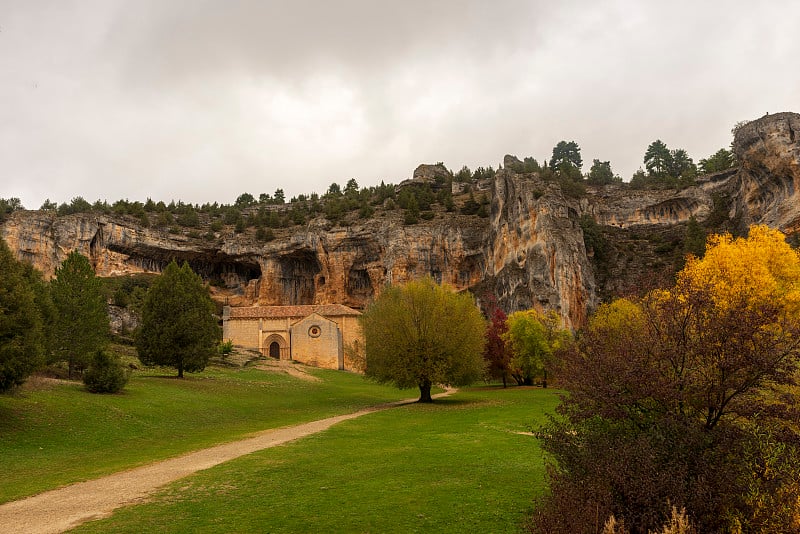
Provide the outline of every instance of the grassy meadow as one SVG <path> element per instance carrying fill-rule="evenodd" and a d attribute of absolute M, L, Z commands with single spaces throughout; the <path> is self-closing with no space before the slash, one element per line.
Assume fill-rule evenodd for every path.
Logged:
<path fill-rule="evenodd" d="M 61 382 L 32 377 L 24 387 L 12 393 L 0 395 L 0 455 L 3 459 L 3 476 L 0 480 L 0 502 L 5 502 L 78 481 L 88 479 L 242 437 L 256 431 L 290 425 L 350 412 L 382 402 L 414 397 L 416 391 L 402 391 L 369 383 L 359 375 L 322 370 L 309 371 L 323 380 L 310 382 L 279 373 L 249 368 L 230 369 L 210 367 L 201 373 L 188 374 L 180 381 L 172 369 L 137 371 L 120 395 L 90 395 L 79 382 Z"/>
<path fill-rule="evenodd" d="M 163 489 L 149 503 L 119 510 L 111 518 L 79 527 L 78 532 L 395 532 L 450 531 L 515 532 L 536 495 L 544 490 L 543 456 L 535 439 L 524 433 L 539 424 L 558 402 L 557 391 L 539 389 L 486 387 L 467 388 L 432 405 L 407 405 L 344 422 L 322 433 L 235 460 L 181 480 Z M 393 400 L 418 396 L 415 390 L 402 391 L 370 383 L 358 375 L 326 370 L 308 370 L 321 381 L 311 382 L 280 373 L 250 368 L 212 367 L 179 381 L 169 369 L 136 371 L 121 395 L 92 395 L 79 384 L 33 377 L 25 387 L 0 397 L 0 454 L 4 460 L 4 476 L 0 482 L 0 502 L 5 502 L 81 480 L 85 480 L 245 436 L 256 431 L 310 421 Z"/>
<path fill-rule="evenodd" d="M 525 432 L 558 404 L 557 393 L 549 389 L 493 388 L 467 389 L 431 405 L 410 405 L 369 415 L 337 425 L 322 433 L 234 460 L 174 483 L 158 493 L 148 503 L 118 510 L 112 517 L 80 526 L 75 532 L 404 532 L 517 532 L 535 497 L 545 490 L 543 456 L 535 439 Z"/>

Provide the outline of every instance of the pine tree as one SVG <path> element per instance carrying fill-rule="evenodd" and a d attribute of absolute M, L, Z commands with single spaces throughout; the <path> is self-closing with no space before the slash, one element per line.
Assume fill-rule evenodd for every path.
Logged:
<path fill-rule="evenodd" d="M 141 361 L 147 365 L 164 365 L 174 367 L 178 370 L 178 377 L 183 377 L 184 371 L 192 372 L 203 370 L 222 336 L 214 314 L 215 308 L 208 291 L 201 279 L 185 262 L 180 268 L 173 259 L 147 293 L 143 307 L 141 325 L 136 337 L 136 347 Z"/>
<path fill-rule="evenodd" d="M 53 330 L 53 361 L 67 361 L 70 378 L 74 370 L 82 372 L 88 364 L 93 354 L 107 346 L 109 338 L 110 329 L 106 303 L 101 282 L 96 276 L 88 259 L 77 251 L 73 251 L 56 271 L 56 275 L 51 284 L 51 295 L 56 314 Z"/>
<path fill-rule="evenodd" d="M 24 275 L 23 268 L 15 259 L 4 241 L 0 238 L 0 393 L 22 383 L 38 366 L 42 361 L 42 344 L 43 340 L 41 318 L 35 303 L 35 295 Z"/>

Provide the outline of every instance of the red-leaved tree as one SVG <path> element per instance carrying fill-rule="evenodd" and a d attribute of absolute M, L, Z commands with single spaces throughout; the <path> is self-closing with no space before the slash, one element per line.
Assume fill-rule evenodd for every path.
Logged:
<path fill-rule="evenodd" d="M 507 380 L 511 373 L 511 352 L 506 346 L 503 336 L 508 330 L 506 313 L 496 305 L 496 301 L 491 297 L 489 308 L 489 323 L 485 334 L 486 340 L 484 351 L 484 358 L 487 363 L 487 372 L 490 377 L 494 379 L 501 379 L 503 383 L 504 388 L 507 387 Z"/>

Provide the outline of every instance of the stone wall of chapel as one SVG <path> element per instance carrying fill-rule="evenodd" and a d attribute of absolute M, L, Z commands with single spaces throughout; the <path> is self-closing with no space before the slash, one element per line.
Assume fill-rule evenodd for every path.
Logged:
<path fill-rule="evenodd" d="M 234 320 L 226 320 L 223 324 L 223 340 L 231 340 L 235 346 L 258 350 L 259 346 L 259 319 L 236 319 Z"/>
<path fill-rule="evenodd" d="M 336 323 L 316 314 L 313 314 L 292 326 L 291 331 L 292 349 L 292 359 L 308 365 L 331 369 L 339 369 L 339 360 L 341 348 L 339 328 Z"/>

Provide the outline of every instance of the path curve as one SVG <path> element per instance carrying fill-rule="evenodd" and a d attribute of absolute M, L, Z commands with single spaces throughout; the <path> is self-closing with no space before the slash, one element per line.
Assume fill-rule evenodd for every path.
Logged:
<path fill-rule="evenodd" d="M 44 534 L 64 532 L 85 522 L 109 516 L 115 509 L 141 501 L 164 485 L 197 472 L 253 452 L 283 444 L 327 429 L 337 423 L 359 417 L 366 414 L 416 402 L 415 398 L 370 407 L 355 412 L 288 427 L 263 431 L 244 439 L 219 445 L 89 481 L 77 483 L 30 497 L 0 505 L 0 525 L 13 527 L 9 530 L 19 534 Z M 450 389 L 433 397 L 438 398 L 452 393 L 457 390 Z"/>

